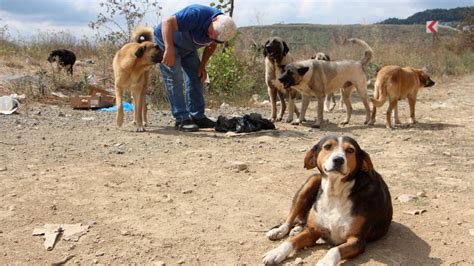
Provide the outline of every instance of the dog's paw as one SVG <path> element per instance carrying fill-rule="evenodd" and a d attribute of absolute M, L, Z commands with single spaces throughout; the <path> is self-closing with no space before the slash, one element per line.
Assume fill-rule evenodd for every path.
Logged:
<path fill-rule="evenodd" d="M 289 226 L 288 224 L 284 224 L 280 226 L 272 229 L 267 232 L 266 235 L 270 240 L 278 240 L 282 238 L 288 234 L 289 230 Z"/>
<path fill-rule="evenodd" d="M 296 226 L 292 228 L 292 229 L 289 233 L 289 235 L 290 237 L 295 236 L 302 232 L 304 228 L 304 226 L 300 225 L 296 225 Z"/>
<path fill-rule="evenodd" d="M 409 120 L 410 125 L 411 124 L 416 124 L 417 123 L 415 119 L 411 118 Z M 401 124 L 401 123 L 400 122 L 400 124 Z"/>
<path fill-rule="evenodd" d="M 316 123 L 311 125 L 312 128 L 316 128 L 319 129 L 321 127 L 319 123 Z"/>
<path fill-rule="evenodd" d="M 369 120 L 367 124 L 371 126 L 375 124 L 375 120 Z"/>
<path fill-rule="evenodd" d="M 400 125 L 402 124 L 400 120 L 395 120 L 395 124 Z"/>
<path fill-rule="evenodd" d="M 294 121 L 290 124 L 295 125 L 301 125 L 301 123 L 300 119 L 295 119 L 297 120 L 292 120 Z"/>
<path fill-rule="evenodd" d="M 340 253 L 337 247 L 333 247 L 335 248 L 331 248 L 322 259 L 317 262 L 316 266 L 336 266 L 341 259 Z"/>
<path fill-rule="evenodd" d="M 282 117 L 278 117 L 274 120 L 277 122 L 282 121 Z"/>
<path fill-rule="evenodd" d="M 146 131 L 144 127 L 137 127 L 135 131 L 138 132 L 145 132 Z"/>
<path fill-rule="evenodd" d="M 293 249 L 292 244 L 288 242 L 283 242 L 280 246 L 276 248 L 271 250 L 264 255 L 262 262 L 266 265 L 273 265 L 277 264 L 281 262 L 291 253 Z"/>
<path fill-rule="evenodd" d="M 336 105 L 336 103 L 332 103 L 328 105 L 324 105 L 324 111 L 328 113 L 333 111 Z"/>
<path fill-rule="evenodd" d="M 292 123 L 294 121 L 293 118 L 288 117 L 288 118 L 285 119 L 285 122 L 288 123 Z"/>
<path fill-rule="evenodd" d="M 320 260 L 316 263 L 316 266 L 336 266 L 337 264 L 336 262 L 336 264 L 329 261 L 325 261 L 324 259 Z"/>

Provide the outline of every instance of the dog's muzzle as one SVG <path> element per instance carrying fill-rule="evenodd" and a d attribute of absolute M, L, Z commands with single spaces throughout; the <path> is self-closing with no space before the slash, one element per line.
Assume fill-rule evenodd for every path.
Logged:
<path fill-rule="evenodd" d="M 151 56 L 152 61 L 155 63 L 161 63 L 161 62 L 163 58 L 163 52 L 159 51 L 160 52 L 153 53 Z"/>
<path fill-rule="evenodd" d="M 290 79 L 289 81 L 289 78 L 288 78 L 284 76 L 282 77 L 281 77 L 278 79 L 283 85 L 286 90 L 287 88 L 291 87 L 292 84 L 290 83 L 292 83 Z"/>
<path fill-rule="evenodd" d="M 426 83 L 425 87 L 431 87 L 435 85 L 435 82 L 431 80 L 429 80 L 427 84 Z"/>
<path fill-rule="evenodd" d="M 325 164 L 324 169 L 327 172 L 338 172 L 342 174 L 345 174 L 343 170 L 344 170 L 345 159 L 344 158 L 340 156 L 336 156 L 336 157 L 331 158 L 329 162 Z"/>
<path fill-rule="evenodd" d="M 280 53 L 278 47 L 275 45 L 270 44 L 266 46 L 265 45 L 265 49 L 268 55 L 273 56 L 274 56 Z"/>

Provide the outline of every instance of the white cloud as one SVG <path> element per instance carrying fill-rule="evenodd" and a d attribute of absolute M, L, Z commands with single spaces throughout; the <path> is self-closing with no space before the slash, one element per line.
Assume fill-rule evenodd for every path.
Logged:
<path fill-rule="evenodd" d="M 391 0 L 385 1 L 365 0 L 242 0 L 235 0 L 234 18 L 238 26 L 265 25 L 280 23 L 346 24 L 367 23 L 374 23 L 390 17 L 405 18 L 417 12 L 430 8 L 453 8 L 459 6 L 472 6 L 472 0 Z M 0 0 L 0 10 L 1 24 L 8 24 L 13 33 L 17 32 L 24 36 L 33 34 L 41 30 L 62 30 L 69 31 L 80 38 L 84 34 L 91 34 L 92 30 L 86 24 L 96 18 L 97 14 L 104 9 L 99 6 L 100 1 L 94 0 Z M 182 8 L 193 3 L 207 5 L 218 0 L 164 0 L 158 2 L 162 7 L 161 16 L 150 14 L 143 23 L 154 25 L 160 22 L 163 17 L 168 17 Z"/>

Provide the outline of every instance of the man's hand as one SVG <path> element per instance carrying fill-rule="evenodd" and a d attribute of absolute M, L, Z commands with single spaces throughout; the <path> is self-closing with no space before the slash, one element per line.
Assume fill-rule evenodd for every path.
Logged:
<path fill-rule="evenodd" d="M 198 75 L 200 78 L 202 83 L 203 82 L 205 81 L 207 77 L 207 73 L 205 65 L 204 65 L 201 63 L 198 68 Z"/>
<path fill-rule="evenodd" d="M 205 47 L 204 50 L 199 67 L 198 68 L 198 75 L 200 78 L 203 83 L 206 80 L 207 76 L 206 66 L 209 59 L 216 49 L 217 48 L 217 44 L 214 42 L 213 41 L 210 45 Z"/>
<path fill-rule="evenodd" d="M 178 28 L 177 21 L 175 16 L 172 16 L 167 19 L 163 20 L 162 27 L 162 37 L 164 42 L 165 50 L 163 56 L 162 62 L 161 63 L 169 67 L 173 67 L 175 59 L 174 56 L 174 47 L 173 32 L 175 32 Z"/>
<path fill-rule="evenodd" d="M 174 59 L 175 61 L 174 54 L 174 48 L 167 48 L 169 49 L 165 49 L 161 63 L 169 67 L 172 67 L 174 64 Z"/>

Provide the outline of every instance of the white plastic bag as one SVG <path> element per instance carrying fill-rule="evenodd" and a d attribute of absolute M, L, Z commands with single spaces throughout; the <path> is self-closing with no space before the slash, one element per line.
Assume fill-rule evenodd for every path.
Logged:
<path fill-rule="evenodd" d="M 0 97 L 0 114 L 4 114 L 8 115 L 13 113 L 18 109 L 19 105 L 19 101 L 16 99 L 11 95 L 9 96 L 4 96 Z"/>

